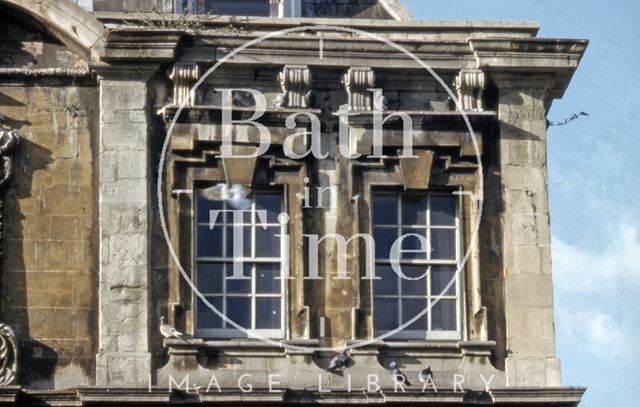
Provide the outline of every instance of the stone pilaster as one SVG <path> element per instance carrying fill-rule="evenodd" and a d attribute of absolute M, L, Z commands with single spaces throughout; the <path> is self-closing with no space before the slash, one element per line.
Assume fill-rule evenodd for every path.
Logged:
<path fill-rule="evenodd" d="M 552 83 L 550 79 L 541 75 L 533 82 L 514 74 L 493 77 L 499 88 L 500 155 L 499 164 L 503 205 L 502 222 L 504 226 L 503 257 L 503 267 L 508 357 L 506 363 L 508 386 L 560 386 L 559 361 L 556 357 L 554 332 L 550 240 L 549 210 L 547 193 L 546 132 L 546 103 Z"/>
<path fill-rule="evenodd" d="M 107 73 L 100 81 L 99 203 L 99 352 L 97 356 L 97 386 L 107 386 L 143 387 L 147 385 L 151 367 L 151 355 L 149 351 L 149 265 L 150 201 L 149 180 L 147 78 L 125 79 L 126 75 Z"/>

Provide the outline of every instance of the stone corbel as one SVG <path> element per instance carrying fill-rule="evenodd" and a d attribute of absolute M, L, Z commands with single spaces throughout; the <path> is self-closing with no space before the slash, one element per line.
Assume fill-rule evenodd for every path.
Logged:
<path fill-rule="evenodd" d="M 8 386 L 16 383 L 18 371 L 18 362 L 19 354 L 17 337 L 14 329 L 7 325 L 0 322 L 0 386 Z"/>
<path fill-rule="evenodd" d="M 169 75 L 169 79 L 173 81 L 173 104 L 178 105 L 192 106 L 196 105 L 196 92 L 190 92 L 192 86 L 200 78 L 200 67 L 196 64 L 183 64 L 177 63 L 173 68 Z"/>
<path fill-rule="evenodd" d="M 282 71 L 278 74 L 278 80 L 282 89 L 283 93 L 280 97 L 280 107 L 287 108 L 306 108 L 310 107 L 307 98 L 311 83 L 311 75 L 308 66 L 304 65 L 286 65 Z"/>
<path fill-rule="evenodd" d="M 373 94 L 369 89 L 373 88 L 375 81 L 375 76 L 373 70 L 367 67 L 351 67 L 344 75 L 342 81 L 348 94 L 349 100 L 349 111 L 371 111 L 373 108 Z"/>
<path fill-rule="evenodd" d="M 455 86 L 457 93 L 458 102 L 464 111 L 483 111 L 483 106 L 482 102 L 483 92 L 486 86 L 486 78 L 484 72 L 480 70 L 472 70 L 462 69 L 459 73 L 455 80 Z"/>

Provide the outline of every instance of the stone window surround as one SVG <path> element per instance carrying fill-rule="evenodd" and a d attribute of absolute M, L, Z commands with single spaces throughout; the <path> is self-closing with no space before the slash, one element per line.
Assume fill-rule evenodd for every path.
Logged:
<path fill-rule="evenodd" d="M 400 165 L 398 159 L 391 157 L 390 161 L 396 163 L 395 168 L 387 173 L 388 179 L 382 181 L 369 178 L 363 175 L 366 171 L 362 171 L 364 167 L 355 170 L 354 172 L 360 172 L 363 179 L 362 185 L 366 191 L 370 191 L 373 188 L 381 186 L 396 188 L 403 188 L 404 182 L 400 173 Z M 466 311 L 461 312 L 461 325 L 462 331 L 460 340 L 466 340 L 469 336 L 468 332 L 470 327 L 467 324 L 468 316 L 467 297 L 469 293 L 465 287 L 466 276 L 461 278 L 460 290 L 464 293 L 461 297 L 461 309 Z M 299 211 L 302 205 L 291 205 L 291 197 L 296 195 L 291 193 L 292 188 L 297 189 L 297 193 L 302 192 L 300 184 L 296 187 L 290 185 L 280 185 L 289 191 L 285 192 L 285 205 L 288 209 L 290 218 L 294 219 L 295 214 L 291 212 L 292 207 L 300 206 Z M 297 312 L 306 314 L 304 316 L 308 322 L 309 314 L 303 298 L 296 300 L 287 298 L 290 307 L 297 305 Z M 465 190 L 472 190 L 474 186 L 467 182 L 466 184 L 454 183 L 448 185 L 437 180 L 435 181 L 440 183 L 439 187 L 452 188 L 461 188 Z M 371 304 L 360 310 L 352 309 L 352 317 L 357 319 L 363 316 L 371 315 Z M 292 313 L 290 308 L 288 313 L 285 318 L 285 340 L 298 340 L 296 339 L 291 339 L 291 327 L 289 324 Z M 366 192 L 364 198 L 360 204 L 360 210 L 369 211 L 366 205 L 363 207 L 364 202 L 369 202 L 371 192 Z M 354 333 L 356 338 L 368 338 L 367 330 L 356 329 Z M 470 205 L 466 203 L 460 206 L 462 212 L 461 219 L 463 224 Z M 461 232 L 464 241 L 469 241 L 465 226 L 461 224 Z M 371 288 L 361 283 L 361 293 L 363 290 L 371 292 Z M 358 226 L 361 232 L 369 230 L 367 226 L 362 224 Z M 266 161 L 273 161 L 274 157 L 269 156 L 259 159 Z M 224 176 L 220 176 L 215 182 L 225 182 Z M 306 332 L 303 338 L 309 338 L 309 328 L 307 325 Z M 417 343 L 433 343 L 432 340 L 423 341 L 418 339 Z M 302 225 L 298 223 L 295 227 L 300 229 L 299 233 L 302 234 Z M 292 276 L 295 276 L 295 268 L 292 264 Z M 450 339 L 449 342 L 454 343 L 460 342 L 458 339 L 454 340 Z M 298 177 L 301 178 L 304 171 L 300 170 Z M 466 265 L 463 273 L 471 266 Z M 393 342 L 403 343 L 403 340 L 392 341 Z M 368 293 L 365 298 L 372 298 Z M 191 183 L 199 181 L 196 180 L 190 180 Z M 273 179 L 278 176 L 272 174 Z M 417 341 L 412 340 L 408 342 L 413 343 Z M 212 183 L 210 179 L 206 182 Z M 288 298 L 290 294 L 286 294 Z M 249 342 L 254 342 L 250 339 Z"/>

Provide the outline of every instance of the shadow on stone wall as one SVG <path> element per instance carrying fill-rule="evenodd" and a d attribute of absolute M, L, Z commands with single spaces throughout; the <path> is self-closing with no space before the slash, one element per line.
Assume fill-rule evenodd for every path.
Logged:
<path fill-rule="evenodd" d="M 31 197 L 33 173 L 40 170 L 46 170 L 51 162 L 51 151 L 36 144 L 21 136 L 20 145 L 15 153 L 14 174 L 11 187 L 4 196 L 4 225 L 2 281 L 2 319 L 15 328 L 21 344 L 20 383 L 27 386 L 33 382 L 39 383 L 36 387 L 53 387 L 53 373 L 58 360 L 58 355 L 54 349 L 31 338 L 30 325 L 31 319 L 39 317 L 34 312 L 30 312 L 27 285 L 28 264 L 24 256 L 38 258 L 37 247 L 25 241 L 26 233 L 23 229 L 24 210 L 21 206 L 20 200 Z M 29 121 L 19 121 L 8 118 L 7 122 L 23 124 L 13 128 L 19 132 L 22 125 L 31 125 Z M 19 219 L 11 218 L 19 215 Z"/>

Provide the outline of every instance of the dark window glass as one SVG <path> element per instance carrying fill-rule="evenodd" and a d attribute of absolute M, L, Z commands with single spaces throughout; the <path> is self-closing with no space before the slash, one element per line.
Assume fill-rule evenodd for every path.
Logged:
<path fill-rule="evenodd" d="M 408 322 L 421 313 L 426 309 L 427 303 L 427 298 L 418 299 L 412 298 L 406 299 L 402 298 L 402 317 L 403 323 Z M 414 330 L 427 331 L 427 313 L 426 313 L 405 329 L 408 330 Z"/>
<path fill-rule="evenodd" d="M 381 265 L 376 268 L 376 277 L 380 277 L 380 280 L 374 280 L 374 295 L 398 295 L 398 276 L 390 266 L 385 265 Z"/>
<path fill-rule="evenodd" d="M 197 277 L 197 285 L 200 291 L 205 294 L 223 294 L 223 278 L 224 274 L 223 267 L 224 267 L 222 263 L 198 263 Z"/>
<path fill-rule="evenodd" d="M 432 257 L 434 259 L 451 260 L 455 259 L 455 229 L 431 229 Z"/>
<path fill-rule="evenodd" d="M 222 237 L 222 226 L 217 226 L 212 229 L 207 226 L 198 226 L 197 235 L 198 233 L 197 250 L 197 257 L 221 257 L 223 244 Z"/>
<path fill-rule="evenodd" d="M 256 307 L 257 311 L 256 316 L 256 329 L 279 329 L 281 322 L 281 302 L 280 298 L 256 298 Z"/>
<path fill-rule="evenodd" d="M 402 225 L 419 225 L 426 226 L 427 222 L 427 196 L 410 195 L 402 197 Z"/>
<path fill-rule="evenodd" d="M 373 196 L 373 218 L 372 220 L 374 225 L 397 225 L 398 221 L 398 196 L 386 195 Z"/>
<path fill-rule="evenodd" d="M 374 304 L 374 325 L 377 330 L 391 330 L 396 328 L 399 326 L 398 315 L 398 299 L 376 298 Z"/>
<path fill-rule="evenodd" d="M 435 331 L 455 331 L 457 328 L 456 319 L 457 321 L 456 304 L 456 300 L 440 299 L 432 308 L 432 329 Z"/>
<path fill-rule="evenodd" d="M 275 294 L 280 293 L 282 281 L 280 277 L 281 272 L 280 268 L 280 264 L 262 264 L 258 263 L 256 266 L 256 292 L 259 294 Z"/>
<path fill-rule="evenodd" d="M 198 326 L 202 329 L 220 329 L 223 325 L 223 320 L 203 302 L 198 297 L 196 305 L 196 317 L 198 322 Z M 222 313 L 223 313 L 222 302 L 222 297 L 215 297 L 207 296 L 207 301 Z"/>
<path fill-rule="evenodd" d="M 376 275 L 382 279 L 373 282 L 374 328 L 376 332 L 393 330 L 423 313 L 419 318 L 392 338 L 420 339 L 424 338 L 449 339 L 459 336 L 458 319 L 459 299 L 456 272 L 459 253 L 456 246 L 459 232 L 457 222 L 457 201 L 454 196 L 438 193 L 434 194 L 396 193 L 372 194 L 372 232 L 376 248 Z M 400 249 L 400 259 L 396 259 L 404 277 L 393 272 L 390 256 L 391 246 L 400 236 L 404 237 Z M 441 296 L 446 297 L 432 309 L 428 309 L 428 304 Z M 442 292 L 451 283 L 449 290 Z M 447 331 L 440 334 L 434 331 Z"/>
<path fill-rule="evenodd" d="M 431 292 L 433 296 L 448 295 L 456 295 L 456 286 L 455 281 L 451 286 L 444 294 L 443 291 L 450 281 L 455 277 L 456 267 L 454 266 L 432 266 L 431 273 Z"/>
<path fill-rule="evenodd" d="M 456 199 L 454 196 L 436 195 L 431 195 L 431 224 L 435 226 L 437 225 L 446 226 L 454 226 L 455 224 Z"/>

